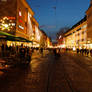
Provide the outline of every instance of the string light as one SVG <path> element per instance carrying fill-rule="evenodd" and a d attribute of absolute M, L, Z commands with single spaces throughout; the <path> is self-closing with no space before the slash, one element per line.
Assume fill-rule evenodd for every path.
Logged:
<path fill-rule="evenodd" d="M 9 31 L 15 26 L 15 22 L 14 24 L 13 22 L 10 18 L 6 17 L 3 17 L 0 21 L 0 30 L 3 31 L 5 30 L 6 32 L 6 30 Z"/>

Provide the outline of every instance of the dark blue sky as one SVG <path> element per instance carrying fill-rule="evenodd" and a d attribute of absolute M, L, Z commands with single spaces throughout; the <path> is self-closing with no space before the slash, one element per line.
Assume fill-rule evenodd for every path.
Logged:
<path fill-rule="evenodd" d="M 47 34 L 52 37 L 55 38 L 55 33 L 59 31 L 59 29 L 66 26 L 70 27 L 77 23 L 79 21 L 85 16 L 85 12 L 88 8 L 90 3 L 90 0 L 27 0 L 32 9 L 35 13 L 35 17 L 37 20 L 41 29 L 44 29 Z"/>

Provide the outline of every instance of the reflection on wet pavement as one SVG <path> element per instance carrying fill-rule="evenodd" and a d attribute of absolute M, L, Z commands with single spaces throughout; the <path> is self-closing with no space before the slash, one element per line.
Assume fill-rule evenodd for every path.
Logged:
<path fill-rule="evenodd" d="M 32 60 L 29 66 L 24 68 L 24 67 L 17 68 L 11 69 L 13 70 L 8 71 L 4 79 L 3 77 L 1 81 L 2 82 L 4 83 L 0 83 L 1 89 L 0 87 L 0 92 L 7 92 L 5 91 L 10 92 L 45 92 L 46 88 L 45 90 L 46 87 L 47 77 L 46 78 L 48 71 L 47 73 L 48 69 L 47 70 L 48 66 L 47 57 L 45 57 L 47 55 L 44 55 L 44 57 L 41 55 L 38 54 L 40 53 L 34 53 L 32 57 Z"/>
<path fill-rule="evenodd" d="M 90 66 L 92 63 L 92 62 L 81 56 L 78 59 L 78 55 L 74 55 L 67 53 L 62 53 L 60 57 L 56 57 L 53 53 L 46 52 L 42 54 L 41 54 L 38 52 L 34 52 L 32 56 L 32 59 L 30 65 L 27 67 L 16 67 L 11 69 L 7 71 L 2 72 L 0 73 L 2 76 L 0 78 L 0 92 L 92 92 L 92 86 L 91 88 L 92 80 L 92 70 L 89 65 L 89 62 L 90 62 Z"/>

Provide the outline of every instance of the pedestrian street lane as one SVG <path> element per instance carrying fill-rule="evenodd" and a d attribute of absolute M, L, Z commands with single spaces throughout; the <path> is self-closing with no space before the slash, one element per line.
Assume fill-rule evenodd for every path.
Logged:
<path fill-rule="evenodd" d="M 92 92 L 92 68 L 90 68 L 92 64 L 91 58 L 86 57 L 71 53 L 61 53 L 61 57 L 58 57 L 54 56 L 54 54 L 50 52 L 50 53 L 46 51 L 42 54 L 38 52 L 35 51 L 32 56 L 32 60 L 30 64 L 27 68 L 22 68 L 24 67 L 17 68 L 17 67 L 10 70 L 4 73 L 4 74 L 0 80 L 0 92 Z M 87 63 L 88 62 L 90 63 Z"/>

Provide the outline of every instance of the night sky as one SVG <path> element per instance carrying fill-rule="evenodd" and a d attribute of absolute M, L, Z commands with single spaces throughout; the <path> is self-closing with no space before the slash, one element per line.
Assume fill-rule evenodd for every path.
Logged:
<path fill-rule="evenodd" d="M 90 0 L 27 0 L 32 9 L 35 13 L 35 17 L 39 24 L 39 27 L 45 31 L 48 35 L 49 36 L 53 38 L 54 39 L 55 39 L 55 35 L 59 30 L 60 28 L 65 27 L 70 27 L 77 23 L 79 21 L 85 16 L 85 12 L 88 8 L 90 3 Z"/>

